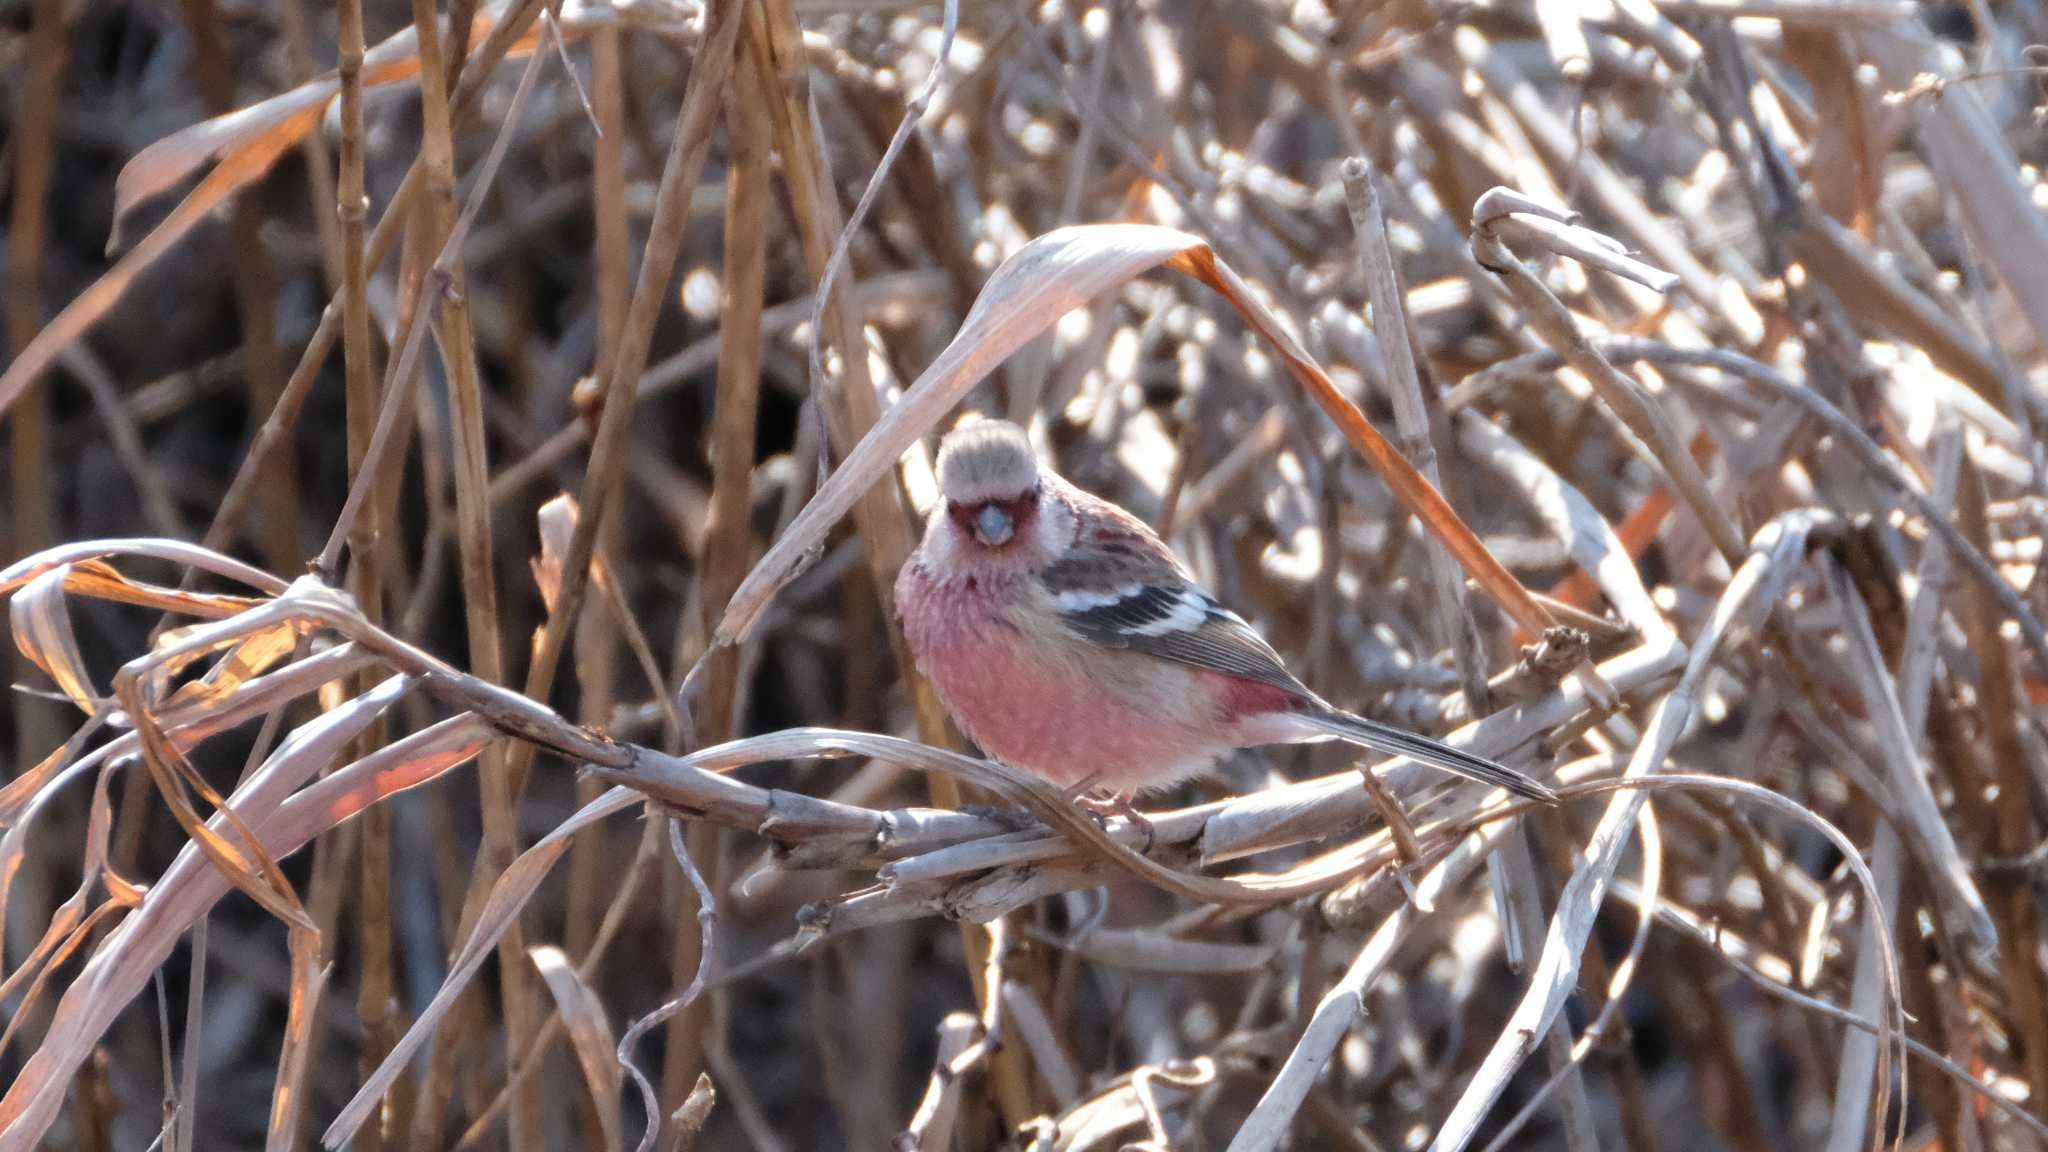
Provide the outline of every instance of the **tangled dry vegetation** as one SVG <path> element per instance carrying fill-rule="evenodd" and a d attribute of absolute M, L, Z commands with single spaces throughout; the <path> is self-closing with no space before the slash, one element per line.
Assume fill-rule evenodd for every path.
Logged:
<path fill-rule="evenodd" d="M 2048 798 L 2044 399 L 2048 264 L 2030 43 L 2048 37 L 2037 5 L 1830 0 L 1433 2 L 729 0 L 598 5 L 29 1 L 4 7 L 8 500 L 12 766 L 0 791 L 0 1148 L 1039 1148 L 2019 1149 L 2048 1142 L 2048 1016 L 2037 883 Z M 1329 698 L 1554 779 L 1566 802 L 1536 810 L 1397 761 L 1368 771 L 1340 748 L 1239 754 L 1192 788 L 1146 799 L 1152 827 L 1085 817 L 1044 784 L 970 754 L 905 660 L 887 594 L 932 499 L 929 444 L 966 409 L 1019 417 L 1062 471 L 1147 518 Z"/>

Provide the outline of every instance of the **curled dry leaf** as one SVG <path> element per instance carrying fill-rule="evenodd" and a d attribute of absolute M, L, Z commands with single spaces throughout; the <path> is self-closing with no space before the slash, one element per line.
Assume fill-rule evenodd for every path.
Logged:
<path fill-rule="evenodd" d="M 202 676 L 179 686 L 167 699 L 163 707 L 192 706 L 203 707 L 227 698 L 253 677 L 266 672 L 294 651 L 300 636 L 300 630 L 290 623 L 260 630 L 230 644 L 227 653 Z"/>
<path fill-rule="evenodd" d="M 10 621 L 16 647 L 57 685 L 82 712 L 92 716 L 103 706 L 103 700 L 93 688 L 70 621 L 65 586 L 71 568 L 62 565 L 37 576 L 11 600 Z"/>
<path fill-rule="evenodd" d="M 120 765 L 113 765 L 99 774 L 89 812 L 82 874 L 75 892 L 53 914 L 43 937 L 16 971 L 0 982 L 0 1001 L 14 1005 L 12 1016 L 0 1041 L 0 1054 L 5 1051 L 18 1025 L 36 1016 L 35 1006 L 50 974 L 65 965 L 72 953 L 94 934 L 108 915 L 137 906 L 145 890 L 121 878 L 106 864 L 112 817 L 108 787 Z M 105 878 L 109 897 L 87 916 L 95 878 Z M 24 980 L 33 982 L 18 1001 Z"/>
<path fill-rule="evenodd" d="M 98 599 L 209 619 L 223 619 L 263 603 L 259 598 L 227 594 L 186 591 L 128 579 L 103 561 L 91 560 L 75 565 L 66 585 L 69 592 Z"/>
<path fill-rule="evenodd" d="M 595 1104 L 606 1150 L 617 1152 L 622 1146 L 619 1116 L 622 1076 L 612 1032 L 601 1000 L 582 978 L 562 950 L 550 945 L 529 947 L 528 952 L 554 999 Z"/>
<path fill-rule="evenodd" d="M 39 1046 L 0 1098 L 0 1152 L 25 1152 L 38 1147 L 63 1102 L 67 1086 L 117 1015 L 167 959 L 185 932 L 229 890 L 229 882 L 194 844 L 188 846 L 143 899 L 142 905 L 111 933 L 67 988 Z M 387 796 L 428 781 L 475 756 L 487 741 L 487 728 L 472 715 L 439 723 L 333 772 L 298 794 L 285 798 L 330 761 L 337 740 L 344 745 L 402 694 L 411 681 L 396 677 L 306 725 L 241 785 L 228 803 L 262 831 L 264 849 L 280 859 Z"/>
<path fill-rule="evenodd" d="M 148 585 L 134 585 L 101 560 L 113 555 L 156 559 L 216 574 L 271 595 L 282 593 L 289 587 L 289 582 L 219 552 L 184 542 L 163 538 L 118 538 L 81 541 L 52 547 L 0 569 L 0 594 L 10 593 L 43 572 L 61 565 L 74 566 L 72 591 L 107 599 L 156 606 L 153 601 L 129 598 Z M 194 596 L 194 604 L 208 603 L 209 597 Z"/>
<path fill-rule="evenodd" d="M 143 762 L 165 803 L 192 842 L 238 888 L 291 927 L 311 930 L 313 925 L 293 887 L 240 814 L 215 793 L 158 724 L 142 694 L 141 682 L 124 672 L 116 687 L 142 746 Z M 212 821 L 202 819 L 185 793 L 189 785 L 217 809 Z"/>
<path fill-rule="evenodd" d="M 1661 293 L 1669 291 L 1680 282 L 1680 277 L 1632 258 L 1626 245 L 1612 237 L 1577 223 L 1577 214 L 1504 187 L 1495 187 L 1482 194 L 1472 207 L 1473 228 L 1493 230 L 1516 237 L 1551 252 L 1609 272 Z"/>

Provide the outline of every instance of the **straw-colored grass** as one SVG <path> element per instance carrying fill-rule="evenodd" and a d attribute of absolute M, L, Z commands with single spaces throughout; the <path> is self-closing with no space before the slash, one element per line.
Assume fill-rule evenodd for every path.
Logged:
<path fill-rule="evenodd" d="M 0 373 L 9 483 L 0 572 L 15 647 L 0 805 L 0 1148 L 1184 1149 L 2004 1149 L 2048 1144 L 2048 1010 L 2038 878 L 2048 794 L 2044 394 L 2048 278 L 2031 8 L 1768 0 L 1451 4 L 736 2 L 86 6 L 35 0 L 0 31 L 9 357 Z M 1088 814 L 1043 780 L 976 755 L 909 662 L 890 594 L 933 500 L 933 440 L 970 411 L 1022 419 L 1050 465 L 1148 520 L 1328 698 L 1548 779 L 1564 799 L 1546 807 L 1336 748 L 1245 751 L 1129 818 Z"/>

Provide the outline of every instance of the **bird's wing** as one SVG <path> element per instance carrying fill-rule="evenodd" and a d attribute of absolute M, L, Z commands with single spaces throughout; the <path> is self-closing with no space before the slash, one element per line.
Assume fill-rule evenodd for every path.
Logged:
<path fill-rule="evenodd" d="M 1087 502 L 1071 550 L 1043 572 L 1046 590 L 1062 623 L 1074 634 L 1105 647 L 1128 649 L 1191 666 L 1243 677 L 1296 693 L 1309 695 L 1272 648 L 1245 620 L 1218 602 L 1199 585 L 1151 530 L 1118 507 L 1077 492 Z"/>

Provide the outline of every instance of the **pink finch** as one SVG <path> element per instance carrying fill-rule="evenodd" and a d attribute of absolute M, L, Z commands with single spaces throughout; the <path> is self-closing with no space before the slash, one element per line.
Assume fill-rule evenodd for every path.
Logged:
<path fill-rule="evenodd" d="M 1337 738 L 1418 761 L 1538 800 L 1555 801 L 1552 789 L 1516 771 L 1419 735 L 1345 712 L 1322 700 L 1288 672 L 1278 655 L 1246 622 L 1200 587 L 1163 541 L 1137 518 L 1040 467 L 1023 431 L 1008 422 L 982 420 L 947 435 L 937 460 L 940 495 L 919 549 L 900 573 L 894 597 L 915 661 L 959 726 L 989 755 L 1072 789 L 1101 786 L 1123 797 L 1185 780 L 1231 749 Z"/>

